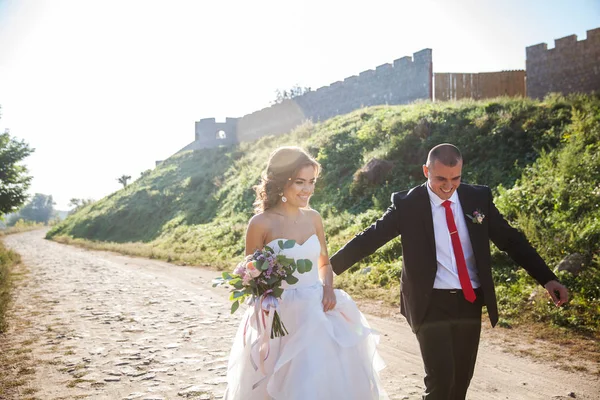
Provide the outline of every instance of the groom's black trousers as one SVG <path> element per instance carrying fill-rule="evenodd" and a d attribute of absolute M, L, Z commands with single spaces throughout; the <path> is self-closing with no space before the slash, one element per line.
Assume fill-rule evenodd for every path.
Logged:
<path fill-rule="evenodd" d="M 482 292 L 476 288 L 477 300 L 473 303 L 466 301 L 461 290 L 442 290 L 434 289 L 425 318 L 416 335 L 419 342 L 426 373 L 425 382 L 426 390 L 423 398 L 427 400 L 464 400 L 467 390 L 474 371 L 478 348 L 481 328 L 481 319 L 483 300 Z"/>

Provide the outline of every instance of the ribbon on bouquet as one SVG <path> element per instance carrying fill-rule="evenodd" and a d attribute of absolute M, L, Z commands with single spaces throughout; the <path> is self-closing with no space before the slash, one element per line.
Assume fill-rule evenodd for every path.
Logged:
<path fill-rule="evenodd" d="M 264 363 L 269 358 L 270 348 L 270 339 L 275 313 L 279 311 L 279 303 L 277 298 L 269 294 L 264 294 L 258 300 L 253 298 L 254 306 L 253 315 L 249 315 L 246 320 L 243 339 L 246 346 L 246 334 L 250 318 L 254 318 L 256 323 L 256 327 L 258 334 L 255 340 L 251 343 L 250 358 L 251 364 L 255 371 L 259 370 L 264 377 L 253 384 L 253 390 L 257 387 L 266 379 L 267 375 Z M 258 358 L 258 363 L 254 360 Z"/>

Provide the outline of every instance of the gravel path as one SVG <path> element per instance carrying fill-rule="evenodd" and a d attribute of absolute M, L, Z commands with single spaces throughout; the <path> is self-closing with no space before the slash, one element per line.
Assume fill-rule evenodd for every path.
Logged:
<path fill-rule="evenodd" d="M 33 322 L 20 339 L 32 338 L 32 353 L 37 361 L 35 377 L 28 385 L 38 390 L 34 397 L 44 399 L 68 399 L 83 398 L 106 399 L 221 399 L 224 391 L 228 352 L 242 312 L 230 316 L 226 288 L 211 288 L 210 281 L 217 273 L 203 268 L 182 267 L 163 262 L 81 249 L 44 240 L 42 231 L 36 231 L 3 237 L 4 244 L 21 254 L 29 273 L 25 284 L 19 286 L 14 304 L 16 316 Z M 600 387 L 597 375 L 565 372 L 527 358 L 514 356 L 483 340 L 469 399 L 566 399 L 572 391 L 580 399 L 599 399 Z M 388 366 L 381 377 L 392 399 L 418 399 L 423 388 L 421 359 L 414 337 L 404 320 L 380 318 L 368 315 L 368 320 L 381 334 L 381 353 Z"/>

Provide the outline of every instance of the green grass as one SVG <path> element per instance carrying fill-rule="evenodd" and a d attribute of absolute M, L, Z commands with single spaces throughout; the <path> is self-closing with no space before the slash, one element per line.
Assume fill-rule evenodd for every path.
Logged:
<path fill-rule="evenodd" d="M 42 223 L 38 223 L 31 221 L 26 221 L 22 219 L 19 219 L 14 226 L 7 227 L 0 230 L 0 236 L 18 233 L 45 228 L 48 226 Z"/>
<path fill-rule="evenodd" d="M 7 326 L 6 316 L 6 312 L 8 308 L 11 296 L 11 267 L 20 261 L 20 256 L 16 253 L 5 248 L 3 244 L 0 241 L 0 334 L 5 332 Z"/>
<path fill-rule="evenodd" d="M 528 300 L 535 285 L 529 278 L 515 271 L 514 265 L 501 252 L 493 252 L 502 314 L 510 325 L 530 316 L 591 333 L 598 332 L 600 312 L 593 305 L 598 296 L 589 281 L 598 281 L 598 247 L 600 229 L 598 201 L 600 176 L 598 165 L 600 97 L 592 95 L 574 95 L 569 97 L 549 96 L 543 101 L 501 98 L 489 100 L 435 103 L 423 102 L 405 106 L 381 106 L 366 108 L 317 124 L 307 123 L 289 134 L 234 146 L 184 153 L 173 157 L 127 187 L 80 210 L 50 230 L 47 237 L 61 241 L 187 264 L 208 264 L 223 268 L 230 268 L 243 254 L 246 223 L 252 215 L 253 190 L 271 151 L 281 145 L 300 145 L 315 156 L 324 168 L 311 204 L 324 218 L 330 255 L 387 209 L 391 192 L 407 189 L 423 182 L 421 167 L 430 148 L 442 142 L 451 142 L 461 148 L 465 161 L 463 176 L 464 182 L 489 184 L 497 195 L 498 204 L 513 224 L 525 231 L 545 259 L 553 266 L 565 255 L 576 251 L 585 253 L 590 265 L 586 278 L 563 277 L 575 290 L 572 306 L 557 311 L 546 305 L 530 305 Z M 398 302 L 398 280 L 401 269 L 401 246 L 398 238 L 354 267 L 352 272 L 370 266 L 369 274 L 343 274 L 337 283 L 355 295 L 383 299 L 390 303 Z M 355 173 L 373 157 L 392 161 L 395 165 L 381 184 L 373 185 L 355 177 Z M 578 195 L 570 196 L 568 188 L 574 188 Z"/>

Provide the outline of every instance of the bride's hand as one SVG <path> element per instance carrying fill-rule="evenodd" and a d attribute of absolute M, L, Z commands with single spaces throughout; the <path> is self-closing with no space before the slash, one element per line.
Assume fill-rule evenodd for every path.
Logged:
<path fill-rule="evenodd" d="M 324 285 L 323 288 L 323 299 L 322 301 L 324 313 L 335 308 L 336 304 L 336 297 L 332 286 L 328 285 Z"/>

